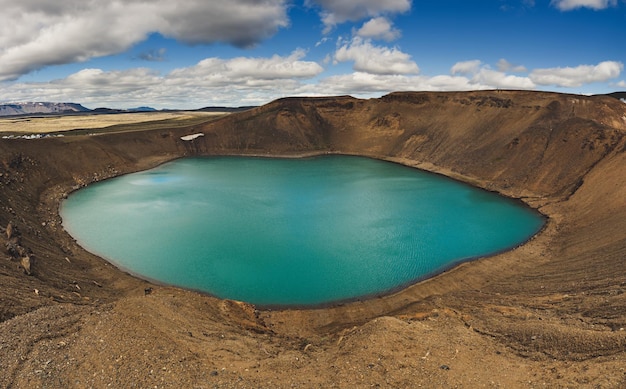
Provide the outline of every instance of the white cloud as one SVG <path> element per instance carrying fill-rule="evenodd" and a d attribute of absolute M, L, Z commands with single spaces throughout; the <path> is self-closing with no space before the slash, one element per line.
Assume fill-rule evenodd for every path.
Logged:
<path fill-rule="evenodd" d="M 467 90 L 490 89 L 490 86 L 477 84 L 468 78 L 461 76 L 438 75 L 432 77 L 424 78 L 421 83 L 422 90 L 433 91 L 458 91 Z"/>
<path fill-rule="evenodd" d="M 324 32 L 327 33 L 336 25 L 347 21 L 357 21 L 366 18 L 389 14 L 403 13 L 411 9 L 411 0 L 306 0 L 306 4 L 310 6 L 317 5 L 322 8 L 321 15 L 323 23 L 326 27 Z"/>
<path fill-rule="evenodd" d="M 467 61 L 457 62 L 451 69 L 451 74 L 455 75 L 458 74 L 474 74 L 478 72 L 482 63 L 480 60 L 471 60 Z"/>
<path fill-rule="evenodd" d="M 501 59 L 498 63 L 498 70 L 492 70 L 488 65 L 484 65 L 480 60 L 465 61 L 456 63 L 451 69 L 451 74 L 455 75 L 459 74 L 471 77 L 471 83 L 478 85 L 485 85 L 490 88 L 503 89 L 531 89 L 535 88 L 535 84 L 527 77 L 508 75 L 504 69 L 517 68 L 510 65 L 507 61 Z"/>
<path fill-rule="evenodd" d="M 377 17 L 370 20 L 363 25 L 356 33 L 356 35 L 364 38 L 381 39 L 388 41 L 394 40 L 400 37 L 401 34 L 399 30 L 394 28 L 391 22 L 387 18 L 383 17 Z"/>
<path fill-rule="evenodd" d="M 301 50 L 295 50 L 290 56 L 282 57 L 277 55 L 267 58 L 249 58 L 241 57 L 228 60 L 216 58 L 207 58 L 190 67 L 177 69 L 167 74 L 163 75 L 146 68 L 138 68 L 121 71 L 104 71 L 100 69 L 84 69 L 65 78 L 43 83 L 13 83 L 0 90 L 0 101 L 76 101 L 93 108 L 98 106 L 125 107 L 149 104 L 158 108 L 197 108 L 208 105 L 261 104 L 278 97 L 297 93 L 303 86 L 303 81 L 319 75 L 324 69 L 317 63 L 303 60 L 305 53 Z"/>
<path fill-rule="evenodd" d="M 479 84 L 489 85 L 490 87 L 500 89 L 534 89 L 536 86 L 530 78 L 511 75 L 508 75 L 503 72 L 490 69 L 483 66 L 473 78 L 472 81 Z"/>
<path fill-rule="evenodd" d="M 316 41 L 315 47 L 318 47 L 327 42 L 330 38 L 326 36 L 324 37 L 317 42 Z"/>
<path fill-rule="evenodd" d="M 64 78 L 48 82 L 6 83 L 0 90 L 0 101 L 72 101 L 81 103 L 91 108 L 103 106 L 117 108 L 148 105 L 158 108 L 196 108 L 212 105 L 252 105 L 263 104 L 280 97 L 289 96 L 351 95 L 364 98 L 375 97 L 394 91 L 408 90 L 419 91 L 448 91 L 494 89 L 534 89 L 542 85 L 538 80 L 560 86 L 575 85 L 616 77 L 623 67 L 620 63 L 604 62 L 594 66 L 584 65 L 572 68 L 537 69 L 526 76 L 516 75 L 493 69 L 479 60 L 459 62 L 453 66 L 450 74 L 421 75 L 409 72 L 405 73 L 373 72 L 387 67 L 383 53 L 388 52 L 393 59 L 393 50 L 375 46 L 356 37 L 350 45 L 342 46 L 355 62 L 364 56 L 373 60 L 368 71 L 358 71 L 326 77 L 322 76 L 323 69 L 319 64 L 305 59 L 305 51 L 297 50 L 287 56 L 275 56 L 258 58 L 242 57 L 230 59 L 207 58 L 190 67 L 180 68 L 165 74 L 146 68 L 137 68 L 120 71 L 106 71 L 99 69 L 85 69 Z M 626 81 L 622 80 L 611 85 L 626 89 Z M 418 66 L 408 61 L 408 69 Z M 381 54 L 383 59 L 375 58 Z"/>
<path fill-rule="evenodd" d="M 515 65 L 509 62 L 505 59 L 501 59 L 497 62 L 496 66 L 499 71 L 504 72 L 509 72 L 507 71 L 519 73 L 526 72 L 528 72 L 527 71 L 526 67 L 519 65 Z"/>
<path fill-rule="evenodd" d="M 451 69 L 451 75 L 460 75 L 471 76 L 472 82 L 483 85 L 488 85 L 494 88 L 511 89 L 534 89 L 538 85 L 552 85 L 560 87 L 579 87 L 584 84 L 607 81 L 619 76 L 623 67 L 623 63 L 612 61 L 601 62 L 597 65 L 582 65 L 575 67 L 536 69 L 530 72 L 529 76 L 515 76 L 506 73 L 510 72 L 523 73 L 528 71 L 525 67 L 514 65 L 501 58 L 496 65 L 498 70 L 494 70 L 478 60 L 465 61 L 456 63 Z"/>
<path fill-rule="evenodd" d="M 12 80 L 32 71 L 51 65 L 85 61 L 93 57 L 116 54 L 145 39 L 151 33 L 157 33 L 191 44 L 223 42 L 241 46 L 252 45 L 274 34 L 279 28 L 288 26 L 287 0 L 234 0 L 226 2 L 213 3 L 197 0 L 174 2 L 167 0 L 154 0 L 148 3 L 142 0 L 106 1 L 88 0 L 84 1 L 74 0 L 51 2 L 47 0 L 33 0 L 21 2 L 3 2 L 0 17 L 0 80 Z"/>
<path fill-rule="evenodd" d="M 345 74 L 327 77 L 321 80 L 316 89 L 321 90 L 325 90 L 327 94 L 336 95 L 350 94 L 355 96 L 364 95 L 368 95 L 372 93 L 383 93 L 389 90 L 395 85 L 404 85 L 403 90 L 409 86 L 408 81 L 410 77 L 399 75 L 381 75 L 362 72 L 355 72 L 353 73 Z"/>
<path fill-rule="evenodd" d="M 465 90 L 488 89 L 489 86 L 472 83 L 472 81 L 465 77 L 442 75 L 432 77 L 411 75 L 383 75 L 360 72 L 353 72 L 355 73 L 333 76 L 322 79 L 316 87 L 316 91 L 322 91 L 326 94 L 337 95 L 349 94 L 358 97 L 368 98 L 380 96 L 395 91 L 454 91 Z"/>
<path fill-rule="evenodd" d="M 373 45 L 370 41 L 356 37 L 349 43 L 347 43 L 337 49 L 334 56 L 334 61 L 339 62 L 354 61 L 353 67 L 355 71 L 381 75 L 402 74 L 415 74 L 419 72 L 419 68 L 409 55 L 401 51 L 397 48 L 392 48 L 377 46 Z"/>
<path fill-rule="evenodd" d="M 562 11 L 568 11 L 579 8 L 590 8 L 596 10 L 606 9 L 611 6 L 617 6 L 617 0 L 552 0 L 550 4 Z"/>
<path fill-rule="evenodd" d="M 531 72 L 529 77 L 535 83 L 541 85 L 554 85 L 560 87 L 578 87 L 584 84 L 596 82 L 600 82 L 619 77 L 623 68 L 623 63 L 614 61 L 605 61 L 595 65 L 582 65 L 575 67 L 564 67 L 540 69 L 536 69 Z"/>
<path fill-rule="evenodd" d="M 62 80 L 55 80 L 50 83 L 54 85 L 61 85 L 79 88 L 81 87 L 99 89 L 106 88 L 118 90 L 130 90 L 147 86 L 149 84 L 154 84 L 158 83 L 160 78 L 157 72 L 147 68 L 138 68 L 122 71 L 116 71 L 106 72 L 100 69 L 87 68 L 73 74 Z"/>
<path fill-rule="evenodd" d="M 275 55 L 269 58 L 261 58 L 239 57 L 227 60 L 216 58 L 207 58 L 192 67 L 174 70 L 170 73 L 169 78 L 187 78 L 191 81 L 196 80 L 200 82 L 206 79 L 223 79 L 230 83 L 247 83 L 253 80 L 267 80 L 313 78 L 324 70 L 319 64 L 309 61 L 300 61 L 305 55 L 304 50 L 297 50 L 287 57 Z"/>

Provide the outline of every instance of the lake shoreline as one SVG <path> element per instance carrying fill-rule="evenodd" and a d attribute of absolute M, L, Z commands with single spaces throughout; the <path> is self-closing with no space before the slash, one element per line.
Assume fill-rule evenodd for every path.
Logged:
<path fill-rule="evenodd" d="M 454 254 L 454 260 L 452 254 L 444 254 L 447 250 L 439 243 L 436 247 L 433 239 L 424 240 L 425 241 L 397 242 L 397 247 L 419 246 L 422 254 L 419 257 L 413 257 L 407 252 L 397 253 L 397 260 L 393 261 L 402 268 L 412 269 L 416 271 L 414 265 L 421 269 L 428 269 L 424 274 L 413 275 L 408 278 L 404 271 L 397 273 L 399 269 L 389 274 L 384 271 L 391 272 L 393 270 L 381 268 L 375 271 L 377 283 L 389 284 L 385 280 L 389 277 L 394 279 L 399 276 L 405 278 L 395 286 L 382 288 L 373 286 L 367 276 L 359 281 L 355 279 L 331 287 L 330 285 L 328 287 L 340 294 L 350 294 L 354 296 L 345 298 L 331 298 L 330 296 L 323 299 L 328 301 L 315 301 L 315 302 L 259 302 L 268 299 L 264 296 L 270 292 L 272 287 L 283 290 L 300 290 L 291 280 L 294 277 L 304 277 L 303 274 L 321 274 L 328 272 L 333 274 L 343 274 L 350 271 L 348 268 L 340 271 L 332 266 L 338 266 L 334 260 L 328 260 L 323 255 L 320 257 L 317 250 L 315 254 L 304 248 L 296 254 L 294 246 L 286 242 L 281 246 L 291 247 L 294 255 L 315 258 L 314 262 L 308 261 L 300 266 L 303 268 L 292 273 L 293 277 L 276 280 L 273 283 L 260 278 L 257 282 L 264 282 L 269 285 L 265 288 L 255 288 L 255 293 L 248 292 L 247 297 L 241 294 L 240 290 L 248 290 L 252 286 L 241 284 L 238 287 L 219 291 L 219 287 L 211 286 L 209 281 L 202 282 L 196 273 L 185 275 L 185 269 L 190 268 L 207 267 L 202 273 L 213 274 L 214 272 L 208 270 L 217 267 L 224 271 L 223 264 L 217 264 L 208 267 L 194 261 L 186 259 L 184 267 L 174 271 L 168 259 L 176 254 L 163 254 L 172 250 L 169 246 L 159 247 L 157 250 L 142 246 L 143 248 L 137 248 L 134 243 L 123 241 L 126 236 L 131 236 L 132 231 L 144 231 L 147 227 L 152 232 L 154 225 L 135 225 L 139 219 L 147 218 L 152 221 L 152 217 L 145 212 L 134 214 L 134 211 L 127 209 L 131 204 L 143 204 L 149 207 L 147 212 L 153 208 L 149 206 L 150 200 L 158 197 L 158 207 L 153 211 L 168 214 L 153 221 L 158 224 L 158 220 L 173 220 L 181 217 L 180 214 L 171 214 L 162 207 L 172 208 L 168 201 L 174 201 L 169 197 L 168 192 L 175 189 L 177 196 L 185 196 L 185 200 L 175 200 L 183 204 L 189 200 L 195 204 L 206 204 L 208 200 L 212 204 L 228 203 L 228 208 L 246 209 L 246 204 L 237 205 L 230 204 L 230 199 L 214 200 L 211 188 L 214 186 L 221 188 L 218 193 L 222 193 L 224 190 L 235 191 L 232 195 L 236 197 L 239 190 L 251 194 L 248 182 L 262 176 L 267 169 L 273 172 L 282 157 L 212 156 L 212 157 L 178 159 L 143 172 L 134 173 L 116 181 L 118 189 L 107 195 L 97 195 L 93 188 L 89 197 L 84 191 L 79 202 L 73 193 L 62 203 L 61 214 L 65 228 L 84 248 L 106 259 L 117 268 L 141 279 L 162 285 L 176 286 L 212 296 L 220 296 L 253 304 L 260 310 L 281 310 L 281 309 L 317 309 L 380 297 L 400 291 L 408 286 L 450 270 L 461 263 L 499 254 L 520 246 L 537 234 L 546 224 L 543 216 L 541 225 L 520 242 L 505 245 L 501 249 L 485 249 L 485 254 L 474 254 L 475 248 Z M 359 184 L 359 194 L 351 195 L 351 199 L 336 198 L 339 194 L 333 194 L 333 201 L 342 203 L 367 200 L 372 196 L 384 196 L 373 203 L 369 201 L 358 208 L 367 209 L 369 215 L 373 212 L 383 218 L 382 213 L 389 215 L 383 217 L 386 221 L 391 216 L 394 220 L 402 220 L 407 234 L 409 233 L 409 224 L 414 224 L 417 230 L 410 234 L 416 238 L 432 229 L 442 228 L 441 224 L 450 218 L 445 215 L 425 216 L 431 214 L 430 205 L 426 205 L 424 201 L 433 201 L 435 199 L 429 194 L 432 190 L 442 191 L 444 188 L 441 185 L 446 184 L 451 186 L 444 191 L 453 197 L 446 202 L 452 205 L 460 206 L 454 199 L 457 198 L 451 194 L 457 193 L 461 189 L 471 190 L 472 193 L 482 190 L 440 175 L 431 175 L 422 170 L 406 167 L 412 170 L 388 170 L 400 165 L 391 162 L 389 165 L 374 165 L 374 161 L 389 163 L 378 159 L 334 154 L 332 156 L 327 154 L 297 158 L 307 164 L 300 164 L 292 167 L 293 172 L 287 177 L 268 176 L 267 179 L 279 179 L 281 182 L 285 180 L 290 182 L 290 187 L 295 189 L 302 187 L 303 183 L 298 182 L 299 172 L 301 169 L 307 172 L 306 177 L 310 177 L 312 164 L 320 165 L 320 169 L 328 169 L 323 180 L 316 179 L 319 185 L 330 185 L 331 187 L 322 190 L 322 193 L 329 193 L 335 185 L 347 183 L 344 179 L 345 169 L 354 170 L 354 175 L 364 180 L 363 174 L 368 174 L 366 179 L 369 186 L 367 188 Z M 385 172 L 378 179 L 383 180 L 391 176 L 403 177 L 402 191 L 405 192 L 409 184 L 406 179 L 410 179 L 414 188 L 418 184 L 419 188 L 415 188 L 415 195 L 411 197 L 410 202 L 415 204 L 408 208 L 413 209 L 414 214 L 412 218 L 420 218 L 411 223 L 406 220 L 411 216 L 403 211 L 401 214 L 393 211 L 401 201 L 401 197 L 394 196 L 393 199 L 386 198 L 394 194 L 389 192 L 391 188 L 386 187 L 382 193 L 380 185 L 372 182 L 379 173 L 373 173 L 384 166 Z M 204 232 L 216 223 L 221 227 L 217 230 L 222 231 L 229 221 L 237 219 L 236 215 L 232 215 L 226 220 L 221 220 L 219 214 L 204 215 L 202 209 L 196 209 L 194 205 L 194 212 L 185 211 L 185 206 L 177 212 L 184 212 L 185 222 L 184 227 L 188 228 L 191 222 L 195 228 Z M 290 202 L 288 198 L 282 198 L 280 192 L 276 192 L 271 184 L 269 187 L 264 186 L 264 180 L 254 184 L 254 194 L 250 200 L 253 200 L 259 193 L 266 193 L 261 196 L 266 199 L 268 195 L 276 196 L 275 200 L 282 204 L 281 209 L 273 212 L 280 212 L 280 220 L 287 218 L 285 221 L 291 228 L 297 230 L 296 220 L 307 220 L 304 214 L 298 217 L 283 215 L 284 207 Z M 471 228 L 473 233 L 476 234 L 476 229 L 493 234 L 493 237 L 487 241 L 482 239 L 482 244 L 492 245 L 491 241 L 499 236 L 498 232 L 481 225 L 478 221 L 481 215 L 475 214 L 480 202 L 463 213 L 472 213 L 466 217 L 476 221 L 465 228 Z M 199 252 L 193 249 L 195 240 L 185 240 L 188 234 L 177 231 L 176 246 L 182 245 L 188 251 L 191 250 L 193 253 L 184 255 L 185 258 L 205 258 L 204 251 Z M 133 235 L 132 241 L 154 240 L 154 234 L 160 234 L 161 237 L 154 243 L 158 245 L 160 239 L 170 240 L 170 226 L 162 226 L 146 237 L 141 237 L 145 232 Z M 358 262 L 371 261 L 371 256 L 384 257 L 384 253 L 371 254 L 377 250 L 375 244 L 366 250 L 362 247 L 358 249 L 360 254 L 353 254 L 358 256 Z M 279 252 L 271 254 L 274 246 L 260 247 L 253 251 L 259 254 L 262 262 L 267 260 L 262 258 L 282 258 Z M 313 194 L 307 192 L 306 196 L 310 199 L 306 204 L 301 204 L 308 209 L 309 207 L 320 207 L 316 205 L 320 201 L 325 202 L 321 194 L 314 191 Z M 238 175 L 237 183 L 223 182 L 222 171 L 229 167 L 234 168 Z M 265 214 L 275 208 L 263 207 L 263 214 L 249 216 L 249 220 L 262 220 L 268 218 L 275 221 L 279 214 Z M 221 232 L 215 231 L 209 234 L 216 243 L 209 244 L 209 247 L 222 247 L 224 240 L 228 240 L 228 236 L 215 235 Z M 353 226 L 349 230 L 360 229 L 377 222 L 378 219 L 371 219 L 373 216 L 370 216 Z M 349 214 L 355 214 L 354 204 L 350 208 L 352 211 L 349 211 L 343 207 L 334 211 L 328 209 L 329 205 L 324 207 L 324 213 L 343 214 L 349 212 Z M 364 284 L 370 285 L 370 289 L 379 289 L 379 290 L 360 294 L 352 291 L 355 288 L 360 291 Z M 254 222 L 246 222 L 245 229 L 243 225 L 235 228 L 240 231 L 243 227 L 245 230 L 257 231 Z M 91 203 L 97 200 L 88 200 L 94 196 L 101 200 L 98 200 L 107 211 L 95 210 L 95 205 Z M 124 257 L 125 250 L 119 247 L 132 247 L 134 255 L 133 260 Z M 428 265 L 440 257 L 449 258 L 450 264 Z M 376 203 L 394 204 L 394 207 L 385 211 L 376 209 Z M 136 181 L 147 182 L 141 191 L 130 190 Z M 244 258 L 239 258 L 235 253 L 223 253 L 237 263 L 241 261 L 248 263 Z M 152 265 L 148 268 L 140 266 L 141 257 L 150 258 Z M 109 220 L 112 215 L 119 215 L 114 218 L 121 220 L 130 218 L 127 223 L 119 224 Z M 340 173 L 343 181 L 334 184 L 327 183 L 336 181 L 335 177 L 338 167 L 343 173 Z M 203 174 L 197 177 L 198 183 L 191 186 L 184 183 L 198 174 Z M 238 285 L 238 273 L 231 273 L 232 281 L 228 285 Z M 292 233 L 279 229 L 271 235 L 286 236 Z M 107 237 L 107 240 L 113 239 L 116 245 L 110 247 L 105 244 L 101 237 Z M 297 300 L 307 299 L 302 293 L 311 293 L 302 291 L 292 297 Z M 382 237 L 370 236 L 366 240 L 368 242 L 383 241 Z M 140 193 L 148 193 L 148 204 L 136 196 L 142 196 Z M 334 246 L 339 243 L 330 236 L 323 240 L 329 244 L 332 241 Z M 98 186 L 100 191 L 110 188 L 114 183 L 111 182 L 104 189 L 101 181 Z M 159 181 L 152 183 L 150 176 L 158 173 Z M 210 161 L 211 171 L 206 172 L 202 167 Z M 137 258 L 137 250 L 151 250 Z M 290 268 L 294 266 L 290 261 L 278 267 Z M 333 217 L 326 221 L 330 223 L 326 228 L 334 228 Z M 158 270 L 161 267 L 171 268 L 166 274 Z M 195 217 L 199 217 L 203 224 L 196 226 Z M 203 287 L 184 286 L 202 283 L 207 285 Z M 494 221 L 504 225 L 505 220 L 500 217 Z M 248 171 L 254 167 L 261 171 L 253 174 Z M 426 216 L 430 221 L 425 226 L 421 221 Z M 345 230 L 345 225 L 351 218 L 339 222 Z M 299 198 L 306 193 L 289 193 Z M 343 248 L 350 241 L 339 240 Z M 442 254 L 429 254 L 428 250 L 436 250 Z M 246 161 L 260 162 L 250 167 Z M 367 229 L 360 232 L 359 239 L 363 239 L 362 234 L 367 233 Z M 369 267 L 376 267 L 374 263 L 368 262 L 365 265 Z M 500 200 L 515 204 L 506 197 Z M 516 202 L 515 207 L 528 207 Z M 305 211 L 301 209 L 296 210 L 291 207 L 287 208 L 297 212 Z M 131 229 L 127 233 L 119 233 L 120 230 Z M 346 258 L 347 261 L 357 261 L 357 258 Z M 167 178 L 171 176 L 174 182 L 170 184 Z M 242 187 L 239 189 L 233 189 L 233 184 Z M 122 196 L 112 201 L 111 196 Z M 197 198 L 199 192 L 207 194 Z M 367 163 L 369 168 L 359 167 Z M 308 241 L 314 237 L 302 237 Z M 465 242 L 474 246 L 477 242 Z M 216 294 L 208 290 L 216 288 Z M 320 297 L 311 296 L 314 300 L 319 300 Z M 394 237 L 385 236 L 385 241 Z M 398 224 L 394 223 L 394 230 L 398 228 Z M 321 225 L 314 229 L 319 232 Z M 277 267 L 274 259 L 270 262 Z M 432 187 L 429 191 L 423 186 Z M 102 216 L 89 216 L 91 213 Z M 500 212 L 509 210 L 508 206 Z M 308 183 L 303 184 L 310 190 Z M 227 275 L 220 273 L 223 279 Z M 186 166 L 177 168 L 182 163 Z M 305 226 L 303 228 L 307 230 L 311 227 Z M 276 298 L 282 298 L 281 295 L 276 295 Z M 287 166 L 280 165 L 282 168 L 281 171 Z M 461 195 L 463 196 L 469 195 L 464 192 Z M 263 273 L 265 277 L 272 275 Z M 365 198 L 360 197 L 360 194 L 365 195 Z M 444 246 L 449 247 L 453 242 Z M 335 249 L 341 251 L 340 246 Z M 426 258 L 433 258 L 424 262 Z M 340 157 L 349 159 L 336 159 Z M 181 184 L 178 179 L 183 179 Z M 505 203 L 498 207 L 504 207 Z M 93 220 L 88 223 L 85 220 Z M 317 265 L 309 265 L 310 262 Z M 256 271 L 262 273 L 262 269 Z M 355 274 L 361 274 L 357 270 Z M 270 163 L 269 159 L 275 160 Z M 282 158 L 282 159 L 293 159 L 293 158 Z M 166 181 L 162 182 L 164 176 Z M 344 220 L 347 216 L 342 216 Z M 214 254 L 221 257 L 218 253 Z M 207 243 L 202 244 L 205 247 Z"/>

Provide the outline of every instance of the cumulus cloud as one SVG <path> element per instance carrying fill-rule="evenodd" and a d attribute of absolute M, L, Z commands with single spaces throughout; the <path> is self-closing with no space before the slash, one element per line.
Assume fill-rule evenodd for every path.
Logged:
<path fill-rule="evenodd" d="M 205 80 L 223 79 L 230 83 L 247 83 L 253 80 L 266 80 L 310 78 L 315 77 L 323 71 L 322 67 L 315 62 L 301 60 L 306 54 L 304 50 L 297 50 L 287 57 L 275 55 L 269 58 L 259 58 L 239 57 L 227 60 L 216 58 L 206 58 L 193 67 L 173 70 L 168 78 L 187 78 L 191 81 L 195 80 L 201 82 Z"/>
<path fill-rule="evenodd" d="M 501 59 L 497 64 L 499 70 L 492 70 L 489 66 L 484 64 L 479 60 L 464 61 L 456 63 L 451 69 L 451 75 L 464 75 L 471 78 L 470 83 L 477 85 L 486 85 L 491 88 L 504 89 L 533 89 L 536 85 L 527 77 L 516 76 L 507 74 L 507 70 L 522 68 L 512 66 L 505 60 Z"/>
<path fill-rule="evenodd" d="M 584 84 L 590 83 L 607 81 L 611 79 L 619 77 L 623 68 L 623 63 L 614 61 L 605 61 L 595 65 L 582 65 L 575 67 L 565 67 L 538 69 L 533 70 L 530 74 L 530 79 L 537 84 L 542 85 L 554 85 L 560 87 L 578 87 Z"/>
<path fill-rule="evenodd" d="M 451 74 L 455 75 L 458 74 L 474 74 L 478 72 L 482 63 L 480 60 L 471 60 L 467 61 L 457 62 L 451 69 Z"/>
<path fill-rule="evenodd" d="M 500 59 L 496 65 L 497 71 L 477 60 L 461 62 L 454 65 L 451 70 L 452 74 L 461 74 L 471 76 L 473 82 L 498 88 L 519 89 L 535 89 L 537 85 L 546 86 L 550 85 L 559 87 L 572 88 L 596 82 L 604 82 L 619 77 L 624 66 L 621 62 L 613 61 L 605 61 L 595 65 L 581 65 L 573 67 L 542 68 L 533 70 L 526 76 L 515 76 L 507 73 L 525 73 L 529 71 L 523 66 L 514 65 L 504 59 Z"/>
<path fill-rule="evenodd" d="M 138 68 L 120 71 L 104 71 L 100 69 L 84 69 L 65 78 L 43 83 L 14 83 L 0 90 L 0 101 L 77 101 L 92 107 L 97 106 L 124 107 L 149 104 L 159 108 L 198 108 L 206 105 L 255 104 L 261 104 L 280 96 L 295 94 L 303 87 L 304 81 L 320 74 L 324 70 L 318 63 L 303 60 L 306 53 L 300 49 L 287 56 L 275 56 L 264 58 L 250 58 L 242 57 L 230 59 L 208 58 L 190 67 L 177 69 L 164 75 L 147 68 Z"/>
<path fill-rule="evenodd" d="M 388 68 L 382 53 L 389 52 L 389 57 L 394 58 L 393 49 L 375 46 L 368 42 L 355 38 L 350 44 L 340 45 L 349 61 L 361 61 L 363 56 L 374 60 L 367 65 L 368 71 L 357 70 L 344 74 L 323 77 L 323 68 L 317 63 L 306 60 L 306 51 L 297 50 L 285 56 L 222 58 L 207 58 L 191 66 L 177 69 L 165 74 L 147 68 L 107 71 L 99 69 L 85 69 L 64 78 L 46 82 L 22 82 L 8 83 L 0 89 L 0 101 L 75 101 L 92 108 L 103 106 L 122 108 L 147 104 L 159 108 L 197 108 L 210 105 L 258 105 L 285 96 L 351 95 L 364 98 L 375 97 L 397 90 L 436 91 L 447 91 L 493 89 L 534 89 L 542 85 L 577 86 L 619 76 L 622 68 L 622 63 L 604 62 L 594 66 L 586 65 L 570 68 L 536 69 L 526 76 L 494 69 L 479 60 L 465 61 L 454 64 L 449 74 L 418 75 L 416 65 L 409 60 L 408 68 L 416 71 L 392 73 L 378 70 Z M 614 86 L 626 88 L 626 81 L 615 81 Z M 383 59 L 375 58 L 379 54 Z"/>
<path fill-rule="evenodd" d="M 340 95 L 346 94 L 357 95 L 388 91 L 390 86 L 401 84 L 405 85 L 404 90 L 407 86 L 406 81 L 410 78 L 402 75 L 381 75 L 362 72 L 354 72 L 352 73 L 330 76 L 320 80 L 318 89 L 325 89 L 329 94 Z"/>
<path fill-rule="evenodd" d="M 321 13 L 322 21 L 325 26 L 325 33 L 328 33 L 335 25 L 348 21 L 356 21 L 370 17 L 375 17 L 381 15 L 403 13 L 411 9 L 411 0 L 306 0 L 306 4 L 310 6 L 318 6 L 322 9 Z"/>
<path fill-rule="evenodd" d="M 322 79 L 316 87 L 316 90 L 325 91 L 326 94 L 342 95 L 343 94 L 350 94 L 354 96 L 367 98 L 379 96 L 394 91 L 454 91 L 465 90 L 488 89 L 490 86 L 473 83 L 469 78 L 458 76 L 440 75 L 432 77 L 415 75 L 384 75 L 359 72 L 355 72 L 350 74 L 332 76 Z"/>
<path fill-rule="evenodd" d="M 551 5 L 562 11 L 568 11 L 579 8 L 589 8 L 597 10 L 605 9 L 611 6 L 617 6 L 617 0 L 552 0 Z"/>
<path fill-rule="evenodd" d="M 511 63 L 505 59 L 501 59 L 497 62 L 496 66 L 499 71 L 504 72 L 517 72 L 515 73 L 527 72 L 527 71 L 526 67 L 519 65 L 515 65 Z"/>
<path fill-rule="evenodd" d="M 401 34 L 399 30 L 394 28 L 391 22 L 387 18 L 383 17 L 377 17 L 372 19 L 367 22 L 357 31 L 356 30 L 356 35 L 364 38 L 379 39 L 390 41 L 394 40 L 400 37 Z"/>
<path fill-rule="evenodd" d="M 280 79 L 273 78 L 273 71 L 265 71 L 266 78 L 249 77 L 255 62 L 242 66 L 246 61 L 234 61 L 209 58 L 189 68 L 182 68 L 165 76 L 144 68 L 121 71 L 105 71 L 98 69 L 85 69 L 62 79 L 43 83 L 14 83 L 0 90 L 0 101 L 77 101 L 91 108 L 103 106 L 121 108 L 148 104 L 156 108 L 196 108 L 212 105 L 260 105 L 280 97 L 291 96 L 351 95 L 364 98 L 377 97 L 398 90 L 433 91 L 447 91 L 489 89 L 494 86 L 480 84 L 475 80 L 462 76 L 438 75 L 431 77 L 427 76 L 400 74 L 375 74 L 363 72 L 357 72 L 326 77 L 311 83 L 311 78 L 305 78 L 306 71 L 295 70 L 294 74 L 300 78 L 283 75 Z M 266 65 L 270 62 L 281 63 L 280 59 L 260 58 L 257 63 Z"/>
<path fill-rule="evenodd" d="M 359 37 L 354 37 L 351 42 L 344 44 L 336 50 L 334 57 L 334 62 L 342 62 L 353 61 L 353 67 L 355 71 L 382 75 L 399 74 L 416 74 L 420 71 L 418 65 L 412 60 L 410 55 L 403 52 L 397 48 L 391 48 L 373 45 L 370 40 L 364 40 Z"/>
<path fill-rule="evenodd" d="M 477 74 L 473 77 L 472 81 L 479 84 L 489 85 L 490 87 L 500 89 L 534 89 L 536 86 L 530 78 L 518 76 L 509 75 L 504 72 L 494 70 L 484 67 L 479 70 Z"/>
<path fill-rule="evenodd" d="M 200 0 L 177 2 L 166 0 L 155 0 L 148 2 L 141 0 L 109 1 L 85 0 L 72 0 L 53 2 L 46 0 L 33 0 L 21 2 L 4 2 L 0 16 L 0 81 L 17 79 L 24 74 L 51 65 L 85 61 L 93 57 L 116 54 L 147 38 L 150 33 L 158 33 L 189 44 L 203 44 L 222 42 L 244 47 L 252 45 L 276 33 L 278 29 L 288 25 L 287 0 L 234 0 L 226 2 L 210 3 Z"/>

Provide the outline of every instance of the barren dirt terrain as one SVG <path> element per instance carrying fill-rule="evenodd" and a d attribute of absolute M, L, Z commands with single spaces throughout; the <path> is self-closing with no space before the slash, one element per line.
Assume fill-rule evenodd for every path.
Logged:
<path fill-rule="evenodd" d="M 26 134 L 62 133 L 77 130 L 82 130 L 107 128 L 114 130 L 113 126 L 117 126 L 138 123 L 148 127 L 155 122 L 168 121 L 169 126 L 179 127 L 179 123 L 188 125 L 190 120 L 198 119 L 202 120 L 224 114 L 218 112 L 184 111 L 172 111 L 170 112 L 141 112 L 106 114 L 96 113 L 59 116 L 51 115 L 8 117 L 0 118 L 0 135 L 9 133 L 18 134 Z"/>
<path fill-rule="evenodd" d="M 289 387 L 390 388 L 626 388 L 626 105 L 615 98 L 515 91 L 483 91 L 451 93 L 395 93 L 378 99 L 360 100 L 349 97 L 282 99 L 267 105 L 202 124 L 91 136 L 81 135 L 41 139 L 0 139 L 0 388 L 285 388 Z M 292 157 L 327 153 L 355 154 L 393 161 L 442 174 L 524 201 L 547 216 L 546 228 L 527 243 L 513 250 L 470 262 L 388 296 L 315 309 L 270 310 L 136 279 L 82 249 L 63 229 L 57 208 L 68 193 L 90 183 L 185 156 L 238 154 Z M 182 135 L 205 134 L 190 141 L 181 140 Z"/>

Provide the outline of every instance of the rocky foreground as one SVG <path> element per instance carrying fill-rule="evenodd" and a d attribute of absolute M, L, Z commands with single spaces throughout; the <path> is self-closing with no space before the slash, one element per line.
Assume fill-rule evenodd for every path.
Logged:
<path fill-rule="evenodd" d="M 274 387 L 535 387 L 626 388 L 626 105 L 615 98 L 511 91 L 451 93 L 395 93 L 378 99 L 360 100 L 349 97 L 284 99 L 192 128 L 41 139 L 0 139 L 0 387 L 14 388 L 121 387 L 153 388 Z M 385 159 L 439 173 L 527 202 L 549 218 L 545 229 L 525 245 L 505 253 L 471 262 L 389 296 L 335 306 L 304 310 L 263 310 L 244 303 L 218 299 L 185 290 L 150 284 L 119 271 L 105 261 L 83 250 L 63 229 L 57 208 L 68 193 L 92 182 L 143 169 L 183 156 L 236 154 L 278 156 L 298 156 L 322 153 L 346 153 Z M 204 133 L 185 142 L 181 136 Z"/>

